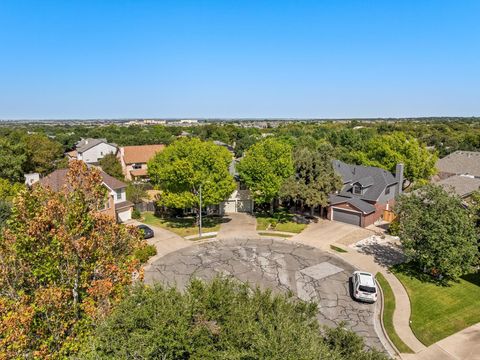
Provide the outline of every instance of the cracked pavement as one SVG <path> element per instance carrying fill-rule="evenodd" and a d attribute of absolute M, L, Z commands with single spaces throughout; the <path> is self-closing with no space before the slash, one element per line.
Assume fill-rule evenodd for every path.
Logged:
<path fill-rule="evenodd" d="M 316 302 L 319 310 L 317 318 L 321 324 L 332 326 L 345 322 L 346 326 L 364 338 L 367 345 L 384 350 L 374 328 L 374 310 L 376 305 L 360 303 L 353 300 L 351 296 L 349 277 L 354 270 L 352 266 L 335 256 L 315 248 L 285 240 L 253 238 L 255 239 L 228 239 L 203 243 L 178 250 L 154 261 L 145 272 L 145 283 L 150 284 L 158 282 L 183 289 L 193 277 L 208 280 L 220 274 L 233 277 L 241 281 L 256 285 L 263 289 L 269 288 L 276 292 L 292 291 L 298 298 Z"/>

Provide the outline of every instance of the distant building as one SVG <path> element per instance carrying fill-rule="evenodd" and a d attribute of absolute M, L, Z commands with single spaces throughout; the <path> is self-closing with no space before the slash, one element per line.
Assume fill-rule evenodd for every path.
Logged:
<path fill-rule="evenodd" d="M 130 220 L 133 204 L 126 199 L 126 184 L 101 171 L 100 173 L 102 177 L 102 183 L 107 189 L 109 194 L 106 202 L 104 208 L 99 210 L 100 213 L 103 213 L 115 219 L 119 222 L 124 222 Z M 59 169 L 40 179 L 37 183 L 54 191 L 58 192 L 62 190 L 66 183 L 66 176 L 69 169 Z"/>
<path fill-rule="evenodd" d="M 31 187 L 32 185 L 40 180 L 40 174 L 38 173 L 27 173 L 29 174 L 24 174 L 25 180 L 25 185 Z"/>
<path fill-rule="evenodd" d="M 76 149 L 67 153 L 66 154 L 69 159 L 74 159 L 81 160 L 88 164 L 97 164 L 101 158 L 108 154 L 116 154 L 118 150 L 117 146 L 115 144 L 111 144 L 106 141 L 106 139 L 99 139 L 87 138 L 79 141 L 76 145 Z"/>
<path fill-rule="evenodd" d="M 160 144 L 155 145 L 128 146 L 120 147 L 119 156 L 125 178 L 128 180 L 141 180 L 147 178 L 147 162 L 154 157 L 156 153 L 163 151 L 166 145 Z"/>

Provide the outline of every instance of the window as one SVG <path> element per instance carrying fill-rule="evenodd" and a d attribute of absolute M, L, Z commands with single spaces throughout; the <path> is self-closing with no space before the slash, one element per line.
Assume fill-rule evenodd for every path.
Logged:
<path fill-rule="evenodd" d="M 391 187 L 387 187 L 385 190 L 385 193 L 386 195 L 390 194 Z"/>
<path fill-rule="evenodd" d="M 122 198 L 122 192 L 121 190 L 117 190 L 116 193 L 116 198 L 117 200 L 121 200 Z"/>
<path fill-rule="evenodd" d="M 140 164 L 134 164 L 132 165 L 133 169 L 141 169 L 142 167 L 142 165 Z"/>
<path fill-rule="evenodd" d="M 362 187 L 358 185 L 354 185 L 353 188 L 353 193 L 356 194 L 361 195 L 362 193 Z"/>

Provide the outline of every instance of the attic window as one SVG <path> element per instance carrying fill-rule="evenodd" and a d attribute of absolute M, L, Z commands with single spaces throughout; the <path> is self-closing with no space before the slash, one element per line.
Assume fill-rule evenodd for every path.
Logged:
<path fill-rule="evenodd" d="M 363 192 L 363 190 L 361 186 L 359 185 L 354 185 L 353 188 L 353 193 L 359 195 L 361 195 Z"/>
<path fill-rule="evenodd" d="M 387 187 L 385 190 L 385 193 L 386 195 L 390 194 L 391 187 Z"/>

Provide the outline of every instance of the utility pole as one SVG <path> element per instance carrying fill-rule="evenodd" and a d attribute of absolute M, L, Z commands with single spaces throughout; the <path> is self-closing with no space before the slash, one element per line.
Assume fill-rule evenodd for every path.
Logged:
<path fill-rule="evenodd" d="M 199 189 L 199 203 L 200 207 L 199 214 L 199 238 L 203 237 L 202 236 L 202 184 L 200 184 Z"/>

